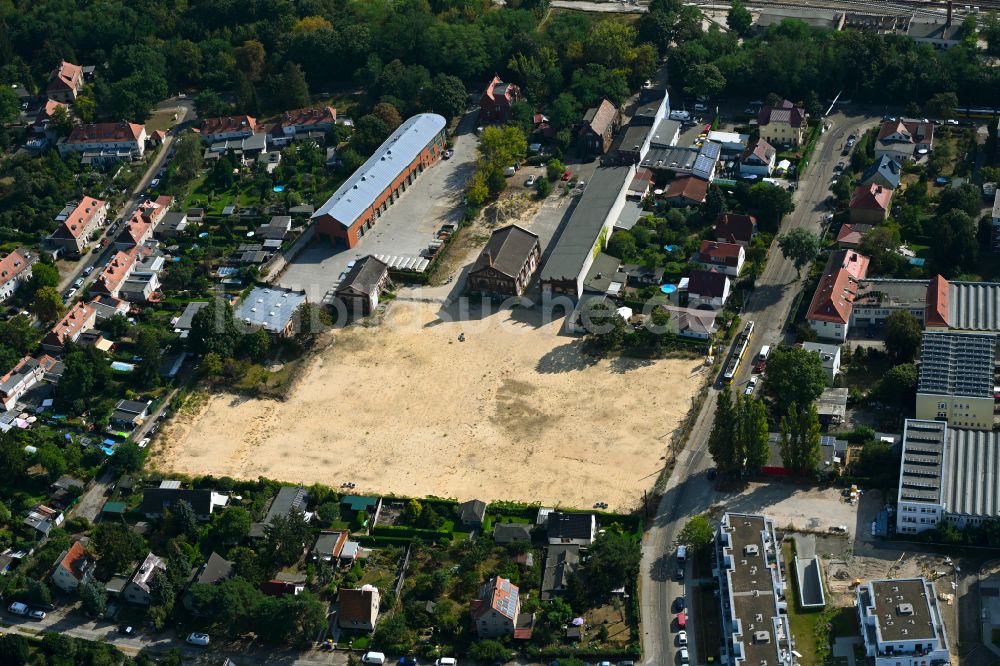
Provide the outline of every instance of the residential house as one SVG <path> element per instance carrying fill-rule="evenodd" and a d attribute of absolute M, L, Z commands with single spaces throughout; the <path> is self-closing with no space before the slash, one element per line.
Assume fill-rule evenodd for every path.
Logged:
<path fill-rule="evenodd" d="M 664 195 L 664 200 L 669 204 L 676 207 L 690 207 L 697 206 L 705 202 L 709 185 L 708 181 L 692 176 L 684 176 L 671 181 Z"/>
<path fill-rule="evenodd" d="M 244 299 L 236 309 L 234 316 L 249 326 L 262 328 L 278 338 L 293 337 L 296 329 L 295 315 L 300 307 L 307 302 L 305 292 L 300 292 L 269 287 L 255 287 Z"/>
<path fill-rule="evenodd" d="M 82 90 L 84 82 L 83 70 L 81 66 L 66 61 L 62 61 L 51 73 L 46 90 L 46 94 L 49 99 L 69 104 L 74 102 Z"/>
<path fill-rule="evenodd" d="M 840 250 L 833 254 L 825 267 L 807 312 L 806 319 L 819 338 L 837 340 L 842 342 L 846 340 L 853 310 L 853 304 L 859 290 L 859 281 L 865 278 L 870 259 L 852 250 Z"/>
<path fill-rule="evenodd" d="M 915 666 L 952 664 L 946 627 L 940 605 L 939 595 L 933 582 L 921 577 L 905 579 L 884 579 L 871 581 L 858 586 L 856 605 L 867 663 L 873 666 Z"/>
<path fill-rule="evenodd" d="M 338 592 L 338 603 L 337 618 L 338 624 L 341 628 L 368 632 L 374 631 L 379 614 L 380 594 L 377 588 L 371 585 L 365 585 L 358 589 L 349 589 L 341 588 Z"/>
<path fill-rule="evenodd" d="M 49 488 L 50 491 L 47 503 L 54 508 L 59 509 L 65 509 L 76 498 L 82 494 L 85 488 L 85 482 L 70 476 L 64 475 L 51 484 Z"/>
<path fill-rule="evenodd" d="M 335 289 L 335 297 L 343 303 L 348 312 L 356 316 L 366 316 L 378 308 L 380 295 L 391 283 L 389 278 L 388 265 L 371 254 L 356 261 L 345 277 Z"/>
<path fill-rule="evenodd" d="M 596 515 L 587 513 L 572 513 L 553 511 L 548 516 L 546 524 L 547 539 L 550 544 L 574 544 L 580 546 L 587 546 L 593 543 L 596 536 L 597 528 Z"/>
<path fill-rule="evenodd" d="M 723 157 L 734 157 L 742 154 L 748 145 L 749 135 L 731 132 L 713 130 L 708 132 L 707 141 L 720 145 Z"/>
<path fill-rule="evenodd" d="M 770 177 L 775 168 L 777 151 L 769 142 L 761 138 L 756 141 L 742 152 L 737 160 L 739 175 L 745 178 L 749 176 Z"/>
<path fill-rule="evenodd" d="M 811 342 L 806 341 L 801 345 L 804 350 L 813 352 L 819 355 L 824 369 L 831 383 L 839 373 L 841 364 L 841 348 L 839 345 L 823 343 Z"/>
<path fill-rule="evenodd" d="M 149 403 L 138 401 L 122 399 L 118 401 L 110 418 L 111 425 L 123 428 L 133 429 L 144 421 L 148 416 Z"/>
<path fill-rule="evenodd" d="M 45 378 L 46 373 L 58 362 L 53 358 L 44 354 L 39 357 L 24 356 L 13 368 L 0 378 L 0 404 L 6 410 L 13 410 L 18 401 L 34 386 Z"/>
<path fill-rule="evenodd" d="M 866 168 L 860 180 L 860 185 L 868 185 L 875 184 L 891 190 L 899 189 L 901 174 L 901 166 L 893 157 L 887 154 L 883 154 L 873 163 Z"/>
<path fill-rule="evenodd" d="M 117 298 L 126 279 L 130 276 L 136 265 L 138 252 L 133 251 L 118 251 L 114 257 L 110 260 L 90 287 L 91 293 L 98 295 L 104 295 Z"/>
<path fill-rule="evenodd" d="M 266 528 L 273 522 L 276 516 L 288 516 L 295 512 L 302 513 L 308 522 L 312 515 L 305 512 L 309 501 L 308 491 L 304 487 L 284 486 L 279 489 L 263 521 L 252 525 L 249 536 L 255 538 L 264 537 Z"/>
<path fill-rule="evenodd" d="M 44 102 L 39 108 L 34 121 L 30 128 L 30 132 L 38 138 L 29 139 L 28 149 L 40 150 L 48 147 L 50 141 L 55 139 L 56 129 L 54 125 L 57 109 L 63 109 L 68 113 L 69 105 L 51 99 Z"/>
<path fill-rule="evenodd" d="M 493 231 L 489 240 L 470 270 L 467 279 L 470 292 L 499 299 L 522 296 L 540 262 L 541 250 L 538 236 L 517 225 L 510 225 Z"/>
<path fill-rule="evenodd" d="M 181 338 L 187 338 L 192 326 L 195 315 L 202 309 L 208 306 L 209 302 L 200 301 L 188 303 L 181 315 L 173 324 L 174 332 L 180 333 Z"/>
<path fill-rule="evenodd" d="M 211 144 L 233 140 L 247 139 L 257 132 L 257 120 L 249 115 L 236 115 L 238 116 L 218 117 L 208 118 L 203 120 L 200 128 L 201 138 L 204 143 Z"/>
<path fill-rule="evenodd" d="M 784 100 L 776 106 L 763 106 L 758 113 L 757 121 L 760 137 L 770 144 L 781 144 L 796 147 L 804 143 L 807 124 L 807 115 L 803 107 L 798 107 L 788 100 Z"/>
<path fill-rule="evenodd" d="M 478 637 L 482 639 L 493 638 L 512 637 L 517 626 L 520 609 L 519 588 L 506 579 L 495 575 L 480 589 L 478 597 L 470 605 L 471 620 L 475 627 Z"/>
<path fill-rule="evenodd" d="M 844 223 L 839 230 L 836 241 L 837 244 L 840 249 L 851 249 L 855 250 L 859 249 L 863 237 L 874 227 L 870 224 L 860 224 Z"/>
<path fill-rule="evenodd" d="M 54 563 L 52 572 L 50 577 L 54 585 L 64 592 L 69 593 L 75 593 L 80 585 L 89 583 L 93 576 L 95 560 L 87 552 L 85 547 L 80 541 L 76 541 L 67 549 L 62 552 Z"/>
<path fill-rule="evenodd" d="M 728 212 L 721 214 L 715 223 L 714 233 L 716 241 L 721 242 L 738 244 L 744 247 L 749 247 L 756 235 L 757 229 L 756 217 Z"/>
<path fill-rule="evenodd" d="M 623 264 L 620 268 L 621 272 L 626 275 L 626 282 L 627 286 L 636 289 L 648 286 L 658 286 L 663 283 L 664 271 L 663 267 L 652 267 L 635 264 Z"/>
<path fill-rule="evenodd" d="M 113 241 L 113 245 L 116 249 L 128 251 L 143 244 L 152 237 L 153 229 L 163 218 L 167 211 L 167 207 L 161 203 L 147 200 L 134 212 Z"/>
<path fill-rule="evenodd" d="M 130 276 L 123 282 L 121 290 L 121 297 L 132 302 L 144 302 L 156 300 L 155 294 L 159 291 L 159 275 L 165 265 L 165 258 L 161 255 L 156 253 L 147 255 L 141 262 L 137 262 Z"/>
<path fill-rule="evenodd" d="M 272 129 L 269 138 L 274 145 L 283 145 L 303 135 L 310 135 L 316 133 L 323 135 L 332 130 L 336 124 L 337 116 L 336 108 L 326 106 L 322 107 L 297 109 L 284 112 Z"/>
<path fill-rule="evenodd" d="M 58 147 L 61 157 L 74 152 L 83 154 L 82 163 L 99 165 L 113 162 L 140 159 L 144 153 L 146 142 L 146 130 L 143 124 L 121 122 L 113 123 L 82 124 L 74 127 L 68 136 L 59 140 Z"/>
<path fill-rule="evenodd" d="M 711 340 L 718 330 L 717 321 L 717 312 L 713 310 L 703 310 L 661 305 L 661 307 L 671 315 L 667 325 L 671 331 L 680 337 L 703 340 Z"/>
<path fill-rule="evenodd" d="M 359 550 L 359 543 L 350 540 L 348 532 L 344 531 L 321 531 L 312 552 L 313 556 L 317 561 L 322 561 L 340 567 L 350 566 L 356 560 Z"/>
<path fill-rule="evenodd" d="M 260 589 L 265 595 L 272 596 L 298 595 L 305 590 L 307 577 L 304 573 L 278 572 L 274 578 L 262 584 Z"/>
<path fill-rule="evenodd" d="M 546 547 L 546 556 L 540 592 L 542 600 L 548 600 L 563 593 L 567 588 L 570 576 L 579 565 L 580 557 L 580 546 L 576 545 L 553 544 Z"/>
<path fill-rule="evenodd" d="M 621 126 L 621 114 L 615 105 L 606 99 L 602 99 L 600 105 L 587 110 L 578 134 L 579 145 L 587 152 L 593 154 L 606 154 L 610 148 L 615 134 Z"/>
<path fill-rule="evenodd" d="M 162 240 L 173 238 L 184 235 L 189 221 L 188 216 L 185 212 L 171 212 L 167 211 L 153 229 L 153 234 L 154 238 Z"/>
<path fill-rule="evenodd" d="M 709 269 L 713 268 L 732 277 L 738 277 L 746 258 L 745 247 L 732 243 L 703 240 L 701 244 L 697 260 Z"/>
<path fill-rule="evenodd" d="M 33 273 L 32 268 L 36 260 L 33 255 L 23 250 L 14 250 L 0 259 L 0 302 L 5 301 L 12 296 L 17 289 L 31 278 Z"/>
<path fill-rule="evenodd" d="M 21 523 L 36 530 L 37 534 L 37 538 L 42 539 L 47 538 L 51 530 L 61 525 L 64 520 L 64 514 L 60 511 L 42 504 L 38 504 L 29 513 Z"/>
<path fill-rule="evenodd" d="M 884 121 L 881 125 L 878 132 L 874 150 L 875 157 L 879 159 L 886 156 L 901 164 L 906 161 L 913 161 L 918 160 L 925 156 L 933 149 L 934 129 L 933 123 L 916 120 L 899 119 Z"/>
<path fill-rule="evenodd" d="M 89 331 L 94 328 L 96 321 L 96 311 L 93 307 L 79 300 L 71 307 L 59 322 L 55 324 L 41 341 L 41 345 L 44 350 L 51 353 L 60 353 L 66 341 L 76 341 L 82 333 Z"/>
<path fill-rule="evenodd" d="M 191 584 L 182 598 L 183 605 L 189 611 L 195 611 L 191 589 L 192 585 L 216 585 L 232 577 L 235 567 L 234 562 L 228 561 L 213 550 L 205 563 L 201 565 L 191 580 Z"/>
<path fill-rule="evenodd" d="M 126 316 L 130 310 L 130 305 L 127 301 L 107 295 L 99 294 L 91 298 L 90 304 L 95 310 L 97 315 L 96 320 L 100 323 L 114 316 Z"/>
<path fill-rule="evenodd" d="M 628 189 L 626 196 L 629 199 L 641 201 L 648 195 L 654 184 L 654 173 L 648 169 L 639 168 L 633 177 Z"/>
<path fill-rule="evenodd" d="M 995 396 L 998 340 L 995 333 L 984 334 L 925 332 L 922 338 L 915 413 L 917 419 L 945 421 L 952 427 L 986 431 L 993 430 L 996 404 Z"/>
<path fill-rule="evenodd" d="M 521 523 L 504 523 L 498 522 L 494 524 L 493 537 L 495 542 L 500 545 L 503 545 L 516 542 L 530 542 L 532 525 Z"/>
<path fill-rule="evenodd" d="M 687 291 L 688 297 L 688 307 L 695 309 L 721 310 L 730 296 L 732 283 L 727 275 L 715 269 L 706 270 L 700 269 L 692 269 L 689 274 Z"/>
<path fill-rule="evenodd" d="M 188 489 L 176 487 L 162 486 L 158 488 L 148 488 L 143 491 L 143 498 L 139 509 L 147 519 L 156 519 L 162 517 L 168 510 L 172 510 L 179 502 L 185 502 L 191 507 L 197 519 L 204 522 L 210 520 L 216 508 L 224 508 L 228 502 L 228 496 L 209 489 Z"/>
<path fill-rule="evenodd" d="M 121 597 L 131 603 L 148 606 L 151 602 L 151 585 L 156 573 L 160 571 L 166 574 L 166 564 L 162 559 L 150 551 L 142 562 L 129 578 L 121 591 Z"/>
<path fill-rule="evenodd" d="M 498 75 L 494 76 L 480 99 L 480 121 L 489 122 L 505 123 L 510 119 L 512 106 L 521 99 L 521 91 L 517 85 L 503 82 Z"/>
<path fill-rule="evenodd" d="M 889 214 L 893 190 L 874 183 L 866 185 L 857 185 L 849 204 L 849 218 L 852 223 L 876 225 L 886 220 Z"/>
<path fill-rule="evenodd" d="M 487 503 L 477 499 L 461 503 L 458 507 L 458 515 L 461 525 L 472 528 L 477 528 L 482 526 L 485 519 L 485 515 L 487 507 Z"/>
<path fill-rule="evenodd" d="M 269 223 L 260 226 L 254 231 L 254 235 L 259 239 L 263 241 L 278 241 L 278 247 L 280 247 L 281 242 L 288 237 L 291 231 L 292 223 L 292 216 L 282 215 L 271 217 Z"/>
<path fill-rule="evenodd" d="M 84 195 L 79 203 L 71 204 L 56 218 L 61 225 L 46 239 L 52 244 L 71 254 L 79 254 L 89 245 L 91 238 L 106 220 L 108 209 L 107 202 Z"/>

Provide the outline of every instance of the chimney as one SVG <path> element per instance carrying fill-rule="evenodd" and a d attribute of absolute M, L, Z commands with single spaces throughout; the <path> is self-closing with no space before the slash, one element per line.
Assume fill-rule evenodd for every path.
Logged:
<path fill-rule="evenodd" d="M 947 3 L 946 26 L 951 26 L 952 22 L 953 3 L 952 0 L 948 0 Z"/>
<path fill-rule="evenodd" d="M 485 255 L 486 259 L 486 262 L 488 267 L 492 267 L 493 265 L 493 261 L 492 257 L 491 252 L 487 251 Z"/>

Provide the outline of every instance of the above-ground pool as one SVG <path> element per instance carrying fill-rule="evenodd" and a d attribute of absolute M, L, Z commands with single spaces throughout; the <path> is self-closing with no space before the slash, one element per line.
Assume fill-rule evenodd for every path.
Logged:
<path fill-rule="evenodd" d="M 283 192 L 285 188 L 285 186 L 281 185 L 277 185 L 273 187 L 273 191 L 277 193 Z"/>
<path fill-rule="evenodd" d="M 206 238 L 209 236 L 209 232 L 200 232 L 198 235 L 199 238 Z"/>
<path fill-rule="evenodd" d="M 671 294 L 677 292 L 677 286 L 670 284 L 665 284 L 660 287 L 660 291 L 665 294 Z"/>
<path fill-rule="evenodd" d="M 664 245 L 664 249 L 668 252 L 672 252 L 675 250 L 675 246 L 671 244 L 666 244 L 668 245 Z"/>

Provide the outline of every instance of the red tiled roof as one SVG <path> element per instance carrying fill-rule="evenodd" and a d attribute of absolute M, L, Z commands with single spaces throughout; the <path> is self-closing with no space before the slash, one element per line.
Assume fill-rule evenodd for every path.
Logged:
<path fill-rule="evenodd" d="M 0 284 L 5 284 L 19 275 L 31 266 L 31 262 L 18 251 L 14 250 L 0 260 Z"/>
<path fill-rule="evenodd" d="M 865 224 L 854 224 L 844 223 L 840 229 L 836 240 L 838 243 L 859 244 L 862 238 L 873 226 Z"/>
<path fill-rule="evenodd" d="M 143 124 L 121 122 L 119 123 L 108 123 L 84 124 L 75 126 L 66 141 L 68 143 L 130 142 L 138 142 L 145 129 Z"/>
<path fill-rule="evenodd" d="M 614 104 L 603 98 L 601 104 L 597 107 L 595 112 L 588 124 L 591 130 L 599 136 L 605 134 L 612 125 L 617 115 L 617 110 Z"/>
<path fill-rule="evenodd" d="M 809 307 L 806 319 L 845 324 L 849 322 L 854 300 L 857 294 L 857 281 L 866 277 L 869 258 L 852 250 L 841 250 L 833 255 L 827 265 L 821 278 Z"/>
<path fill-rule="evenodd" d="M 703 240 L 699 251 L 701 255 L 717 260 L 734 259 L 738 258 L 743 248 L 737 244 L 707 240 Z"/>
<path fill-rule="evenodd" d="M 756 229 L 756 219 L 752 216 L 730 213 L 723 213 L 717 220 L 715 224 L 715 234 L 716 238 L 723 238 L 730 242 L 750 242 Z"/>
<path fill-rule="evenodd" d="M 949 282 L 940 274 L 932 278 L 928 286 L 925 310 L 925 327 L 949 327 L 948 317 L 949 311 Z"/>
<path fill-rule="evenodd" d="M 77 89 L 80 85 L 82 81 L 82 67 L 63 60 L 53 71 L 48 86 L 48 90 L 65 89 Z"/>
<path fill-rule="evenodd" d="M 76 207 L 62 223 L 61 227 L 53 234 L 57 237 L 64 237 L 78 238 L 89 226 L 102 208 L 106 206 L 106 202 L 85 195 Z"/>
<path fill-rule="evenodd" d="M 788 124 L 796 128 L 802 126 L 805 120 L 805 112 L 803 107 L 796 107 L 793 103 L 787 100 L 783 100 L 778 106 L 772 107 L 766 106 L 761 108 L 758 114 L 758 125 L 763 126 L 773 123 L 779 123 Z"/>
<path fill-rule="evenodd" d="M 279 126 L 284 127 L 300 126 L 307 127 L 312 125 L 325 124 L 332 124 L 336 122 L 336 109 L 329 106 L 324 107 L 296 109 L 284 112 L 279 121 Z"/>
<path fill-rule="evenodd" d="M 93 308 L 88 304 L 81 301 L 77 301 L 58 323 L 54 325 L 47 337 L 54 337 L 57 344 L 63 344 L 67 339 L 72 337 L 77 333 L 83 330 L 85 325 L 93 316 L 95 312 Z"/>
<path fill-rule="evenodd" d="M 128 277 L 131 273 L 135 265 L 137 259 L 134 251 L 128 252 L 119 251 L 108 263 L 95 282 L 94 288 L 103 287 L 102 291 L 109 294 L 114 293 L 117 289 Z"/>
<path fill-rule="evenodd" d="M 499 576 L 494 576 L 485 587 L 485 592 L 480 599 L 474 600 L 470 606 L 470 610 L 473 617 L 477 619 L 488 610 L 493 610 L 512 621 L 516 621 L 516 607 L 518 600 L 519 588 L 508 580 Z M 478 605 L 475 601 L 479 601 Z"/>
<path fill-rule="evenodd" d="M 709 184 L 708 182 L 692 176 L 686 176 L 673 180 L 670 184 L 665 194 L 665 199 L 678 198 L 684 197 L 689 200 L 697 202 L 704 202 L 706 198 Z"/>
<path fill-rule="evenodd" d="M 506 100 L 507 102 L 511 102 L 516 95 L 514 92 L 518 88 L 513 84 L 504 83 L 499 76 L 495 74 L 489 85 L 486 87 L 485 96 L 492 100 L 496 100 L 498 97 Z M 496 91 L 497 87 L 501 88 L 502 92 Z"/>
<path fill-rule="evenodd" d="M 42 125 L 46 120 L 51 120 L 56 109 L 61 108 L 68 108 L 65 103 L 49 99 L 45 103 L 39 110 L 35 122 L 36 125 Z"/>
<path fill-rule="evenodd" d="M 338 592 L 338 617 L 341 622 L 350 622 L 369 623 L 372 619 L 372 610 L 374 590 L 370 589 L 342 589 Z"/>
<path fill-rule="evenodd" d="M 742 162 L 752 155 L 756 157 L 765 164 L 769 163 L 776 152 L 773 146 L 760 137 L 752 146 L 748 146 L 740 156 L 739 160 Z"/>
<path fill-rule="evenodd" d="M 884 187 L 875 183 L 867 185 L 858 185 L 853 194 L 850 201 L 849 208 L 854 209 L 878 210 L 883 211 L 888 209 L 893 193 L 891 188 Z"/>
<path fill-rule="evenodd" d="M 78 540 L 68 550 L 66 554 L 58 565 L 78 580 L 82 579 L 82 568 L 80 565 L 81 561 L 85 562 L 88 558 L 85 548 Z"/>
<path fill-rule="evenodd" d="M 248 115 L 208 118 L 203 120 L 201 130 L 203 133 L 208 135 L 241 131 L 250 131 L 252 134 L 256 129 L 256 119 Z"/>

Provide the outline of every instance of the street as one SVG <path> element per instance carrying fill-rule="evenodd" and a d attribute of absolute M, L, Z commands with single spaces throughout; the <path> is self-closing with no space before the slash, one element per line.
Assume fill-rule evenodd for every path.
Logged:
<path fill-rule="evenodd" d="M 690 517 L 705 511 L 713 504 L 725 500 L 728 495 L 715 490 L 705 473 L 713 464 L 706 446 L 712 426 L 718 388 L 713 385 L 708 389 L 684 449 L 679 453 L 653 520 L 643 543 L 640 576 L 644 664 L 674 664 L 674 634 L 671 630 L 671 603 L 677 597 L 685 594 L 685 585 L 673 580 L 673 557 L 679 532 Z M 811 162 L 794 195 L 796 209 L 782 221 L 781 234 L 800 227 L 819 232 L 826 209 L 822 205 L 830 193 L 829 186 L 845 139 L 852 132 L 869 128 L 879 122 L 877 117 L 848 115 L 838 112 L 824 119 L 832 126 L 819 139 Z M 784 340 L 782 329 L 801 284 L 792 262 L 783 257 L 775 242 L 771 247 L 767 265 L 747 303 L 743 319 L 755 321 L 755 332 L 745 358 L 753 359 L 764 344 L 776 345 Z M 741 387 L 749 380 L 751 364 L 745 361 L 733 383 L 734 387 Z M 691 642 L 689 647 L 691 663 L 705 663 Z"/>

